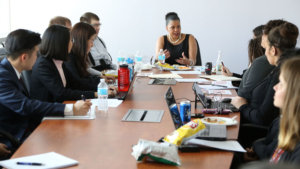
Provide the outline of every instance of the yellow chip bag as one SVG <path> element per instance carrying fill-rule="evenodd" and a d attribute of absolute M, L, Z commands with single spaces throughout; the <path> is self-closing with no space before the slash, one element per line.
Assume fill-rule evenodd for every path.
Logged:
<path fill-rule="evenodd" d="M 181 143 L 187 140 L 195 137 L 197 135 L 194 135 L 203 129 L 205 129 L 205 126 L 200 119 L 194 119 L 176 130 L 170 134 L 166 136 L 163 140 L 170 143 L 174 144 L 178 146 L 182 144 Z"/>

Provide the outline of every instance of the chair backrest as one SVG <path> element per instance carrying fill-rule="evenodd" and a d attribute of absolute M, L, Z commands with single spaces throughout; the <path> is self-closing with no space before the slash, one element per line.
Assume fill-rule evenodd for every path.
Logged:
<path fill-rule="evenodd" d="M 4 58 L 6 57 L 7 53 L 5 48 L 0 48 L 0 61 Z"/>
<path fill-rule="evenodd" d="M 2 45 L 2 47 L 5 47 L 5 43 L 6 37 L 2 37 L 4 38 L 0 38 L 0 45 Z"/>
<path fill-rule="evenodd" d="M 23 70 L 21 75 L 26 87 L 29 94 L 30 94 L 30 84 L 31 78 L 32 70 Z"/>
<path fill-rule="evenodd" d="M 197 39 L 194 40 L 196 40 L 197 48 L 196 62 L 196 64 L 194 65 L 198 66 L 202 66 L 202 62 L 201 57 L 200 49 Z"/>

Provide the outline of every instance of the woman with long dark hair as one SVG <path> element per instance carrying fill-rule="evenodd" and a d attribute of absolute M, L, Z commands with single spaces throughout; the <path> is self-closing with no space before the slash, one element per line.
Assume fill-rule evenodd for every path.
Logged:
<path fill-rule="evenodd" d="M 74 78 L 71 72 L 66 69 L 64 62 L 68 60 L 69 56 L 68 55 L 71 50 L 72 46 L 72 40 L 70 36 L 70 30 L 66 27 L 59 25 L 52 25 L 47 29 L 43 35 L 42 40 L 40 47 L 40 52 L 41 56 L 37 60 L 32 70 L 31 81 L 30 80 L 31 86 L 31 97 L 37 99 L 44 101 L 55 102 L 62 102 L 66 100 L 80 100 L 82 94 L 87 98 L 95 98 L 96 95 L 95 90 L 91 91 L 84 91 L 85 87 L 79 80 Z"/>

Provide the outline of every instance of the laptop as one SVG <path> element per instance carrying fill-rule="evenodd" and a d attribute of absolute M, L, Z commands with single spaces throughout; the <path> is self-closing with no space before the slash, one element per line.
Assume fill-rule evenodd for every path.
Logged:
<path fill-rule="evenodd" d="M 196 138 L 210 140 L 226 140 L 227 136 L 227 130 L 225 125 L 206 125 L 206 127 L 203 132 L 200 132 L 196 137 Z M 169 87 L 165 95 L 165 99 L 174 124 L 175 128 L 177 129 L 183 125 L 183 123 L 180 117 L 180 115 L 177 107 L 177 111 L 172 107 L 175 103 L 176 104 L 175 98 L 171 87 Z"/>
<path fill-rule="evenodd" d="M 137 73 L 135 72 L 133 76 L 133 78 L 131 82 L 130 81 L 130 85 L 128 91 L 124 92 L 120 91 L 115 97 L 116 98 L 119 100 L 125 100 L 128 94 L 131 90 L 134 82 L 136 78 Z"/>
<path fill-rule="evenodd" d="M 202 104 L 204 108 L 213 109 L 218 108 L 225 109 L 229 109 L 233 112 L 238 112 L 239 110 L 234 106 L 230 103 L 217 102 L 211 101 L 213 100 L 205 96 L 201 89 L 197 84 L 198 83 L 194 83 L 192 87 L 195 93 L 196 99 L 196 103 L 195 103 L 197 106 L 197 101 L 199 100 L 201 104 Z"/>

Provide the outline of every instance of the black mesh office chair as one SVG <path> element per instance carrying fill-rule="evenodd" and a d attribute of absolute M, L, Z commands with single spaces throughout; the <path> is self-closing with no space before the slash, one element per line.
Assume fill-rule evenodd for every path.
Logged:
<path fill-rule="evenodd" d="M 0 140 L 4 139 L 9 141 L 12 146 L 11 152 L 12 151 L 11 155 L 17 150 L 20 145 L 19 139 L 18 141 L 14 136 L 13 136 L 9 133 L 0 129 Z M 0 160 L 2 160 L 10 158 L 10 156 L 6 157 L 0 157 Z"/>
<path fill-rule="evenodd" d="M 202 66 L 202 62 L 201 57 L 200 49 L 197 39 L 195 39 L 196 41 L 197 46 L 197 50 L 196 61 L 195 66 Z"/>

